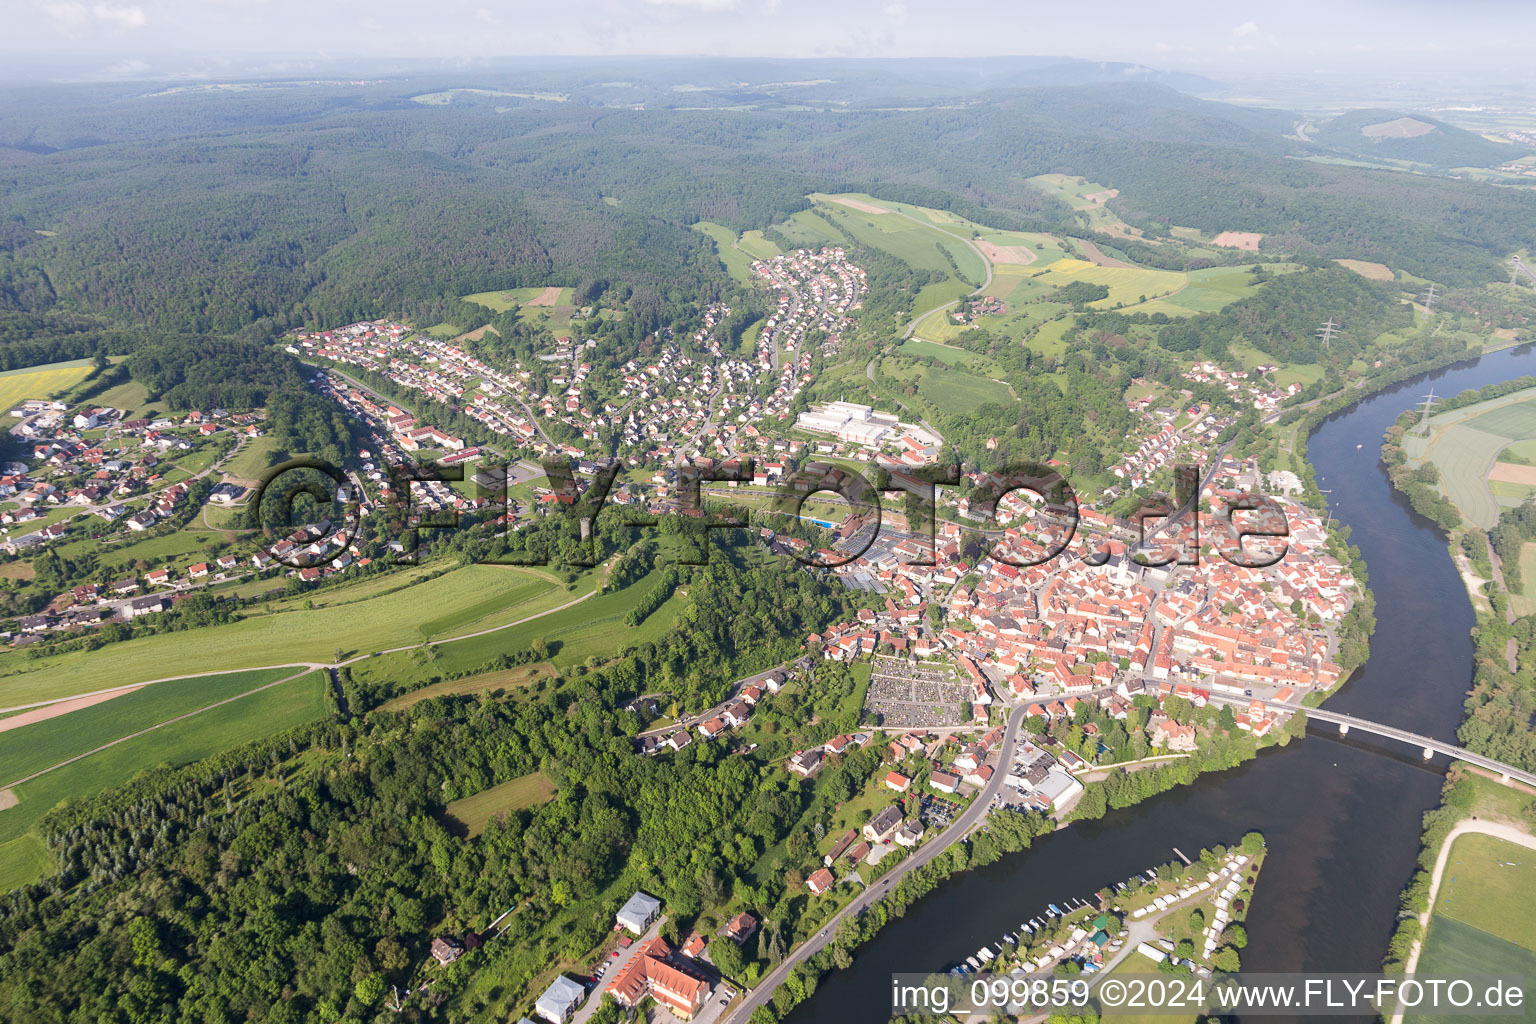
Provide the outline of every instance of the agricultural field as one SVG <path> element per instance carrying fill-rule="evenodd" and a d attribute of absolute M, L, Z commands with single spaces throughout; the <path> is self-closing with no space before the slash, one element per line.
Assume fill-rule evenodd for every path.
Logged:
<path fill-rule="evenodd" d="M 1054 288 L 1081 281 L 1107 286 L 1110 294 L 1107 298 L 1089 304 L 1091 308 L 1106 309 L 1118 304 L 1133 305 L 1156 298 L 1166 298 L 1184 289 L 1188 282 L 1188 275 L 1182 272 L 1166 271 L 1132 267 L 1126 268 L 1100 266 L 1085 260 L 1068 258 L 1057 261 L 1035 276 L 1036 280 Z"/>
<path fill-rule="evenodd" d="M 782 251 L 777 244 L 765 238 L 762 231 L 756 229 L 744 232 L 736 244 L 756 259 L 768 259 L 781 254 Z"/>
<path fill-rule="evenodd" d="M 659 638 L 671 627 L 686 600 L 676 594 L 637 626 L 629 627 L 624 619 L 649 591 L 652 577 L 647 577 L 621 590 L 588 597 L 575 604 L 502 630 L 459 641 L 433 644 L 430 648 L 392 653 L 363 660 L 351 666 L 354 677 L 367 683 L 387 682 L 418 686 L 440 681 L 442 675 L 475 671 L 505 652 L 525 648 L 536 639 L 543 639 L 551 650 L 550 663 L 558 668 L 575 667 L 591 656 L 614 657 L 623 648 Z M 564 604 L 592 591 L 590 579 L 579 593 L 559 593 Z"/>
<path fill-rule="evenodd" d="M 471 796 L 447 804 L 446 815 L 466 829 L 470 837 L 477 836 L 495 816 L 548 802 L 556 794 L 556 787 L 540 773 L 535 772 L 492 787 Z"/>
<path fill-rule="evenodd" d="M 548 307 L 570 303 L 571 289 L 546 288 L 536 286 L 497 291 L 482 292 L 463 296 L 463 300 L 485 306 L 497 312 L 505 312 L 511 309 L 529 307 Z M 549 292 L 555 293 L 552 297 Z"/>
<path fill-rule="evenodd" d="M 1536 851 L 1487 835 L 1469 834 L 1458 837 L 1452 848 L 1432 912 L 1418 966 L 1420 974 L 1443 976 L 1491 975 L 1536 978 Z M 1415 1024 L 1441 1020 L 1436 1015 L 1410 1014 L 1405 1018 Z"/>
<path fill-rule="evenodd" d="M 968 366 L 980 357 L 976 354 L 961 348 L 921 339 L 913 338 L 902 342 L 896 349 L 899 354 L 938 359 L 951 366 Z"/>
<path fill-rule="evenodd" d="M 115 740 L 226 699 L 237 696 L 296 674 L 294 669 L 273 669 L 196 677 L 153 684 L 102 702 L 0 733 L 0 787 Z"/>
<path fill-rule="evenodd" d="M 891 207 L 891 212 L 874 213 L 845 205 L 849 198 L 814 194 L 810 197 L 818 203 L 817 210 L 827 221 L 836 225 L 842 234 L 868 246 L 887 252 L 913 267 L 938 272 L 969 286 L 967 292 L 980 285 L 986 276 L 986 265 L 980 256 L 966 244 L 960 231 L 942 228 L 894 209 L 895 204 L 881 203 L 881 207 Z M 960 272 L 957 278 L 939 247 L 951 256 Z M 851 199 L 866 206 L 875 201 L 865 196 L 858 196 Z"/>
<path fill-rule="evenodd" d="M 1395 273 L 1382 263 L 1350 259 L 1337 259 L 1335 262 L 1371 280 L 1380 281 L 1390 281 L 1395 279 Z"/>
<path fill-rule="evenodd" d="M 590 577 L 573 592 L 560 592 L 546 577 L 517 567 L 475 565 L 360 603 L 253 615 L 236 623 L 124 641 L 93 652 L 76 652 L 32 661 L 17 654 L 0 655 L 0 707 L 67 696 L 163 676 L 167 664 L 207 664 L 232 668 L 259 667 L 280 661 L 329 663 L 340 649 L 344 657 L 443 638 L 422 629 L 421 608 L 432 608 L 438 615 L 428 624 L 446 634 L 464 626 L 487 628 L 541 613 L 558 604 L 578 599 L 596 583 Z M 500 612 L 490 612 L 492 600 L 501 602 Z"/>
<path fill-rule="evenodd" d="M 1185 287 L 1167 298 L 1152 300 L 1130 308 L 1129 312 L 1162 312 L 1170 316 L 1186 316 L 1198 313 L 1217 311 L 1263 286 L 1252 278 L 1253 264 L 1227 267 L 1213 267 L 1186 273 L 1187 283 Z M 1276 269 L 1269 266 L 1268 271 L 1273 273 Z"/>
<path fill-rule="evenodd" d="M 891 379 L 916 388 L 916 400 L 926 408 L 928 415 L 953 414 L 958 410 L 971 409 L 988 402 L 1007 405 L 1016 399 L 1006 384 L 965 368 L 974 364 L 957 361 L 940 366 L 902 365 L 896 360 L 886 360 L 882 366 L 882 372 Z M 912 398 L 903 398 L 910 403 Z"/>
<path fill-rule="evenodd" d="M 1107 207 L 1108 200 L 1118 195 L 1118 191 L 1077 176 L 1052 173 L 1029 178 L 1030 183 L 1046 194 L 1067 204 L 1076 212 L 1078 219 L 1085 227 L 1124 238 L 1140 237 L 1141 232 L 1127 224 Z"/>
<path fill-rule="evenodd" d="M 1520 946 L 1536 957 L 1536 851 L 1493 836 L 1472 833 L 1460 836 L 1454 841 L 1433 909 L 1434 919 L 1449 918 Z"/>
<path fill-rule="evenodd" d="M 835 227 L 814 210 L 802 210 L 792 215 L 785 221 L 774 227 L 797 247 L 814 248 L 826 245 L 839 245 L 846 244 L 848 239 Z"/>
<path fill-rule="evenodd" d="M 28 830 L 61 801 L 94 795 L 130 780 L 137 773 L 160 764 L 180 765 L 201 759 L 231 747 L 262 738 L 327 715 L 325 693 L 330 684 L 324 672 L 312 672 L 296 679 L 220 706 L 103 750 L 13 789 L 18 804 L 0 812 L 0 850 L 8 854 L 13 849 L 32 859 L 34 866 L 45 869 L 48 864 L 37 857 L 41 842 L 28 843 Z M 8 864 L 0 873 L 14 875 Z"/>
<path fill-rule="evenodd" d="M 1495 473 L 1498 454 L 1514 443 L 1536 439 L 1536 389 L 1530 389 L 1430 417 L 1430 436 L 1421 436 L 1416 425 L 1403 438 L 1404 453 L 1415 463 L 1428 457 L 1439 470 L 1441 491 L 1456 504 L 1465 520 L 1485 530 L 1496 524 L 1501 504 L 1515 504 L 1526 492 L 1524 478 L 1531 468 L 1507 463 L 1505 469 Z M 1500 487 L 1501 495 L 1490 488 L 1499 483 L 1510 485 Z M 1507 479 L 1490 482 L 1490 474 Z"/>
<path fill-rule="evenodd" d="M 72 387 L 88 374 L 92 364 L 89 358 L 0 372 L 0 414 L 7 414 L 25 399 L 44 399 Z"/>

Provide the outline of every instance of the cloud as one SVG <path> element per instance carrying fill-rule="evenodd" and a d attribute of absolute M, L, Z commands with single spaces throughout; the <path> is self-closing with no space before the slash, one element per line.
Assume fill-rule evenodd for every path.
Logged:
<path fill-rule="evenodd" d="M 44 12 L 51 18 L 61 24 L 72 27 L 79 27 L 85 25 L 88 20 L 88 13 L 83 4 L 70 2 L 50 2 L 43 5 Z"/>
<path fill-rule="evenodd" d="M 135 29 L 144 27 L 149 20 L 140 6 L 118 6 L 103 2 L 98 2 L 89 7 L 75 0 L 48 0 L 40 6 L 45 14 L 59 24 L 71 29 L 78 29 L 86 27 L 94 22 L 107 24 L 120 29 Z"/>
<path fill-rule="evenodd" d="M 688 8 L 703 13 L 717 13 L 733 11 L 738 7 L 738 0 L 645 0 L 653 6 Z"/>
<path fill-rule="evenodd" d="M 138 6 L 115 6 L 104 3 L 96 3 L 91 9 L 92 15 L 98 20 L 114 24 L 123 29 L 135 29 L 145 26 L 148 20 L 142 8 Z"/>
<path fill-rule="evenodd" d="M 883 12 L 887 18 L 894 22 L 899 23 L 905 22 L 908 14 L 906 4 L 900 0 L 896 0 L 896 2 L 889 3 L 883 8 Z"/>
<path fill-rule="evenodd" d="M 1239 38 L 1245 38 L 1254 36 L 1260 33 L 1260 28 L 1256 22 L 1251 20 L 1232 28 L 1232 35 Z"/>

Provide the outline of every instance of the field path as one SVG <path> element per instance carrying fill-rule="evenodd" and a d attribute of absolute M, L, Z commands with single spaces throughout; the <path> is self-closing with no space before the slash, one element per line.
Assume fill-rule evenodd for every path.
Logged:
<path fill-rule="evenodd" d="M 79 697 L 57 701 L 29 711 L 22 712 L 0 720 L 0 733 L 52 718 L 94 705 L 134 691 L 140 688 L 143 684 L 134 684 L 128 686 Z"/>
<path fill-rule="evenodd" d="M 294 674 L 166 720 L 133 733 L 118 738 L 33 773 L 25 777 L 6 784 L 2 788 L 8 790 L 111 747 L 174 723 L 190 718 L 207 711 L 307 675 L 313 669 L 306 668 Z"/>
<path fill-rule="evenodd" d="M 439 640 L 426 641 L 360 654 L 340 662 L 293 662 L 202 672 L 165 677 L 59 698 L 0 709 L 1 713 L 44 707 L 101 695 L 115 695 L 145 686 L 165 682 L 209 676 L 287 668 L 301 669 L 305 671 L 345 667 L 378 655 L 408 651 L 423 647 L 452 643 L 486 635 L 517 626 L 569 608 L 590 598 L 596 594 L 595 590 L 560 605 L 515 621 Z"/>
<path fill-rule="evenodd" d="M 1536 851 L 1536 838 L 1505 824 L 1472 819 L 1460 822 L 1450 831 L 1441 847 L 1432 873 L 1428 898 L 1428 910 L 1419 915 L 1421 934 L 1410 953 L 1402 973 L 1411 977 L 1415 972 L 1429 924 L 1430 919 L 1454 842 L 1460 836 L 1466 834 L 1481 834 L 1500 839 Z M 1391 1024 L 1402 1024 L 1404 1013 L 1400 1010 L 1391 1017 Z"/>

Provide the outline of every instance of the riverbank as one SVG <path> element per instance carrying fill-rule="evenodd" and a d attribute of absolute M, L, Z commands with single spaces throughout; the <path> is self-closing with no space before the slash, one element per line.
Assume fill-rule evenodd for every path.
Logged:
<path fill-rule="evenodd" d="M 1479 710 L 1494 704 L 1513 704 L 1515 716 L 1530 721 L 1529 704 L 1534 697 L 1528 658 L 1523 665 L 1512 602 L 1490 536 L 1471 522 L 1453 500 L 1440 492 L 1432 463 L 1415 467 L 1404 440 L 1417 419 L 1412 409 L 1400 414 L 1382 445 L 1382 460 L 1395 487 L 1408 498 L 1414 509 L 1434 521 L 1444 533 L 1449 556 L 1468 583 L 1468 595 L 1475 612 L 1476 661 L 1473 680 L 1457 735 L 1468 748 L 1486 752 L 1493 735 L 1503 735 L 1497 754 L 1525 768 L 1536 764 L 1536 740 L 1492 730 L 1488 736 L 1474 726 Z M 1435 901 L 1446 859 L 1457 836 L 1472 831 L 1496 835 L 1512 833 L 1536 844 L 1536 798 L 1536 791 L 1515 783 L 1503 784 L 1457 765 L 1447 777 L 1440 805 L 1425 815 L 1417 870 L 1402 893 L 1403 914 L 1389 944 L 1383 969 L 1411 973 L 1417 968 L 1427 940 Z M 1521 377 L 1449 397 L 1444 411 L 1472 406 L 1530 388 L 1536 379 Z M 1485 590 L 1473 590 L 1470 580 L 1486 574 Z M 1512 735 L 1516 741 L 1513 755 L 1506 748 Z M 1401 1012 L 1393 1017 L 1394 1024 L 1402 1020 Z"/>
<path fill-rule="evenodd" d="M 1149 803 L 1109 812 L 1100 820 L 1078 822 L 1021 856 L 956 875 L 868 944 L 852 967 L 819 978 L 819 992 L 789 1019 L 794 1024 L 885 1019 L 891 971 L 928 972 L 936 963 L 953 962 L 1019 920 L 1025 909 L 1064 890 L 1085 888 L 1140 867 L 1147 849 L 1219 842 L 1235 830 L 1261 830 L 1272 845 L 1268 872 L 1275 877 L 1251 913 L 1245 967 L 1252 971 L 1376 971 L 1396 920 L 1403 881 L 1413 873 L 1422 814 L 1438 804 L 1442 779 L 1436 767 L 1354 735 L 1344 740 L 1328 729 L 1230 770 L 1205 774 Z M 1328 488 L 1333 517 L 1349 530 L 1347 547 L 1368 565 L 1380 620 L 1368 659 L 1330 695 L 1328 707 L 1448 740 L 1468 685 L 1473 622 L 1455 566 L 1441 558 L 1445 541 L 1396 498 L 1372 444 L 1357 448 L 1357 441 L 1380 438 L 1417 389 L 1432 379 L 1439 391 L 1478 387 L 1536 370 L 1528 345 L 1493 355 L 1448 359 L 1341 393 L 1287 420 L 1287 426 L 1307 420 L 1307 485 Z M 1306 901 L 1280 896 L 1308 892 Z"/>

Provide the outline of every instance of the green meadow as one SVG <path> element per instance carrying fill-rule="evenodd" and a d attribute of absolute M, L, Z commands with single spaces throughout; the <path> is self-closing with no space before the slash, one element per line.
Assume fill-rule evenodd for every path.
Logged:
<path fill-rule="evenodd" d="M 294 675 L 295 669 L 272 669 L 197 677 L 154 684 L 79 710 L 0 733 L 0 787 L 104 744 L 178 716 Z"/>
<path fill-rule="evenodd" d="M 489 821 L 497 815 L 537 805 L 553 799 L 557 788 L 539 772 L 519 777 L 448 804 L 445 814 L 463 826 L 471 837 L 478 835 Z"/>
<path fill-rule="evenodd" d="M 446 633 L 505 624 L 577 598 L 596 584 L 592 577 L 578 583 L 575 592 L 564 592 L 539 571 L 503 566 L 472 565 L 362 602 L 255 614 L 235 623 L 170 634 L 161 634 L 113 644 L 96 651 L 72 653 L 34 660 L 17 653 L 0 655 L 0 707 L 63 697 L 174 674 L 174 666 L 197 664 L 236 668 L 298 662 L 330 663 L 339 649 L 344 657 L 443 638 Z M 423 623 L 424 608 L 436 614 Z"/>
<path fill-rule="evenodd" d="M 327 715 L 325 692 L 330 684 L 325 673 L 316 671 L 105 749 L 15 788 L 18 805 L 0 812 L 0 875 L 17 884 L 10 862 L 11 853 L 30 859 L 34 868 L 47 865 L 37 854 L 42 844 L 27 842 L 26 832 L 62 800 L 91 796 L 129 781 L 141 771 L 162 764 L 183 765 L 246 742 L 257 740 Z"/>

